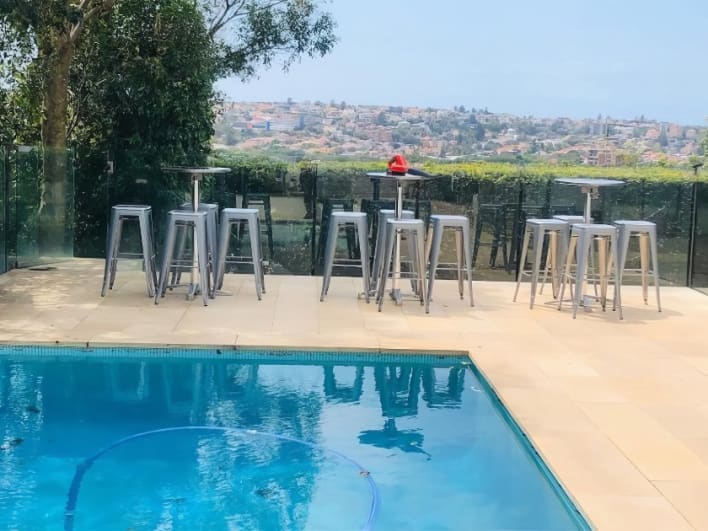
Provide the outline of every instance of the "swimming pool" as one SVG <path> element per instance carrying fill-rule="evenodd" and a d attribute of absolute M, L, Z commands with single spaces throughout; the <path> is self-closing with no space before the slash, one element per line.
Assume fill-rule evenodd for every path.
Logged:
<path fill-rule="evenodd" d="M 451 530 L 466 529 L 590 529 L 587 523 L 546 469 L 467 357 L 430 354 L 402 355 L 352 353 L 254 352 L 202 349 L 0 347 L 0 528 L 7 529 L 312 529 Z"/>

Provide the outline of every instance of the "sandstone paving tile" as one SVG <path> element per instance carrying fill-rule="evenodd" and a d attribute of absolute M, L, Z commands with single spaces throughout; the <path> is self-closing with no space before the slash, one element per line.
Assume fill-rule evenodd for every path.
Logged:
<path fill-rule="evenodd" d="M 629 459 L 633 461 L 642 473 L 650 480 L 708 480 L 708 466 L 678 438 L 671 434 L 665 427 L 635 405 L 626 404 L 581 403 L 580 407 L 584 412 L 598 427 Z"/>
<path fill-rule="evenodd" d="M 694 528 L 704 530 L 708 528 L 708 481 L 655 481 L 654 483 L 657 488 Z"/>
<path fill-rule="evenodd" d="M 652 496 L 627 496 L 585 495 L 581 491 L 576 497 L 586 513 L 592 515 L 591 520 L 596 529 L 606 531 L 653 530 L 662 531 L 688 531 L 694 529 L 682 514 L 664 497 L 660 495 Z"/>
<path fill-rule="evenodd" d="M 622 496 L 661 497 L 656 488 L 610 440 L 596 431 L 571 431 L 557 432 L 534 436 L 532 442 L 565 487 L 574 495 L 609 496 Z"/>

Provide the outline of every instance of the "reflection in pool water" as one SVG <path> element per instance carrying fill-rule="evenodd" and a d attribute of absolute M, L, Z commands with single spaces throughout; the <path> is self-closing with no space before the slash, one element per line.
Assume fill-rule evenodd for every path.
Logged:
<path fill-rule="evenodd" d="M 148 352 L 93 351 L 41 350 L 44 356 L 29 356 L 35 349 L 0 348 L 0 529 L 46 529 L 61 527 L 70 483 L 79 463 L 114 442 L 137 433 L 177 426 L 213 426 L 266 432 L 313 443 L 317 448 L 277 439 L 254 442 L 226 434 L 165 435 L 122 447 L 94 463 L 82 486 L 76 509 L 76 529 L 193 529 L 197 521 L 204 529 L 362 529 L 371 499 L 361 474 L 316 448 L 332 449 L 360 463 L 378 484 L 382 503 L 375 522 L 375 529 L 586 529 L 586 525 L 506 420 L 495 400 L 464 357 L 390 357 L 385 361 L 354 354 L 273 355 L 252 353 L 216 356 L 214 351 L 174 351 L 175 358 Z"/>

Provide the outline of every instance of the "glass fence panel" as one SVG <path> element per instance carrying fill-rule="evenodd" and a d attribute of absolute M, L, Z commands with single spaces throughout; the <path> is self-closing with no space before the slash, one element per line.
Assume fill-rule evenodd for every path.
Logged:
<path fill-rule="evenodd" d="M 703 182 L 695 184 L 695 202 L 696 206 L 694 231 L 692 266 L 691 286 L 707 294 L 708 294 L 708 183 Z"/>
<path fill-rule="evenodd" d="M 662 281 L 669 284 L 685 286 L 687 282 L 689 236 L 691 228 L 691 213 L 692 187 L 691 183 L 649 183 L 641 181 L 628 183 L 624 187 L 608 190 L 598 203 L 599 214 L 606 223 L 620 219 L 653 221 L 657 227 L 657 236 L 659 271 Z M 635 245 L 630 244 L 626 268 L 638 268 L 639 256 Z"/>
<path fill-rule="evenodd" d="M 5 203 L 3 217 L 5 246 L 8 268 L 27 267 L 51 263 L 73 257 L 74 177 L 73 158 L 70 151 L 44 151 L 31 146 L 7 147 L 3 158 Z M 46 198 L 42 202 L 43 192 Z"/>
<path fill-rule="evenodd" d="M 379 208 L 393 208 L 397 190 L 394 180 L 372 180 L 364 170 L 320 167 L 269 161 L 257 164 L 219 158 L 209 164 L 230 166 L 231 173 L 204 176 L 200 183 L 201 200 L 225 207 L 257 207 L 261 221 L 261 243 L 269 272 L 279 274 L 320 274 L 329 216 L 336 207 L 367 212 L 369 251 L 374 252 Z M 462 214 L 470 218 L 470 242 L 476 279 L 514 280 L 526 218 L 547 217 L 557 214 L 582 215 L 586 199 L 579 187 L 555 183 L 552 177 L 545 179 L 476 180 L 458 175 L 444 175 L 404 187 L 404 205 L 427 223 L 431 214 Z M 193 190 L 190 175 L 162 170 L 162 165 L 139 150 L 126 150 L 112 154 L 108 164 L 106 153 L 80 158 L 75 171 L 70 155 L 65 162 L 65 207 L 67 212 L 62 234 L 76 246 L 65 246 L 65 255 L 103 258 L 111 206 L 122 203 L 152 205 L 157 250 L 160 255 L 168 211 L 190 201 Z M 684 286 L 687 280 L 689 239 L 691 225 L 692 184 L 631 181 L 620 187 L 602 188 L 591 206 L 594 222 L 611 222 L 620 218 L 649 220 L 657 223 L 661 278 L 668 283 Z M 45 159 L 38 149 L 12 149 L 2 157 L 0 176 L 7 177 L 0 191 L 7 196 L 0 216 L 3 249 L 8 267 L 25 266 L 47 261 L 39 246 L 41 235 L 39 213 Z M 700 187 L 692 284 L 706 283 L 706 210 L 706 189 L 704 184 Z M 137 252 L 140 248 L 137 224 L 125 224 L 121 251 Z M 250 255 L 249 242 L 244 231 L 233 228 L 229 254 Z M 351 234 L 343 233 L 338 241 L 338 253 L 353 259 L 359 258 L 358 244 Z M 452 264 L 455 260 L 456 245 L 451 234 L 444 237 L 440 262 Z M 342 268 L 338 273 L 359 275 L 357 268 Z M 250 273 L 250 266 L 234 266 L 232 270 Z M 455 272 L 439 272 L 442 279 Z"/>
<path fill-rule="evenodd" d="M 8 217 L 9 213 L 8 204 L 8 186 L 7 163 L 7 152 L 5 148 L 0 145 L 0 273 L 5 273 L 8 269 L 7 253 L 8 231 Z"/>

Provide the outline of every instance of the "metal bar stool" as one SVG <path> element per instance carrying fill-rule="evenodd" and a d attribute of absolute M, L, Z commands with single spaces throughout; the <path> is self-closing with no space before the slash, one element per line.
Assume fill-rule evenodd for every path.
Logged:
<path fill-rule="evenodd" d="M 397 234 L 406 235 L 413 243 L 414 251 L 413 255 L 414 279 L 418 286 L 418 293 L 421 304 L 425 306 L 425 311 L 429 314 L 429 302 L 426 289 L 425 273 L 425 244 L 424 236 L 425 226 L 423 221 L 418 219 L 388 219 L 386 225 L 384 258 L 380 265 L 379 278 L 377 289 L 378 312 L 381 312 L 385 291 L 386 282 L 391 272 L 391 263 L 393 259 L 393 251 Z"/>
<path fill-rule="evenodd" d="M 543 283 L 545 284 L 547 272 L 550 266 L 553 291 L 553 297 L 557 296 L 560 273 L 560 268 L 568 248 L 568 223 L 559 219 L 541 219 L 531 218 L 526 220 L 523 242 L 515 291 L 513 301 L 516 301 L 523 276 L 531 276 L 530 308 L 532 309 L 534 304 L 544 245 L 547 235 L 549 240 Z M 529 242 L 533 239 L 533 250 L 532 268 L 530 272 L 525 269 L 526 259 L 528 254 Z"/>
<path fill-rule="evenodd" d="M 364 294 L 367 304 L 369 300 L 369 259 L 367 229 L 367 215 L 363 212 L 335 211 L 331 213 L 324 257 L 324 267 L 322 287 L 320 301 L 323 301 L 328 291 L 334 266 L 351 266 L 357 261 L 350 259 L 335 259 L 337 239 L 340 228 L 354 226 L 358 235 L 360 254 L 360 264 L 362 275 Z"/>
<path fill-rule="evenodd" d="M 207 242 L 208 246 L 207 250 L 211 267 L 212 275 L 216 269 L 214 264 L 218 253 L 217 243 L 218 225 L 218 204 L 210 203 L 200 203 L 198 210 L 203 211 L 207 213 Z M 181 231 L 179 235 L 179 239 L 176 245 L 176 256 L 183 257 L 187 238 L 187 231 Z M 181 280 L 181 273 L 184 268 L 174 267 L 172 270 L 172 277 L 169 285 L 177 285 Z M 179 208 L 186 211 L 193 211 L 194 208 L 191 202 L 185 202 Z M 212 278 L 212 285 L 216 279 Z"/>
<path fill-rule="evenodd" d="M 325 250 L 327 237 L 329 230 L 330 219 L 333 212 L 338 211 L 345 211 L 350 212 L 354 211 L 354 200 L 349 198 L 333 199 L 327 198 L 322 200 L 319 241 L 317 247 L 317 254 L 316 259 L 318 266 L 323 258 Z M 353 226 L 348 226 L 346 232 L 348 256 L 349 259 L 354 259 L 356 254 L 356 238 Z"/>
<path fill-rule="evenodd" d="M 103 281 L 102 285 L 101 296 L 105 296 L 107 290 L 113 288 L 117 269 L 117 258 L 141 258 L 143 262 L 148 296 L 153 297 L 157 283 L 154 245 L 153 240 L 152 217 L 152 210 L 150 206 L 142 205 L 114 205 L 111 210 L 111 218 L 109 228 Z M 133 221 L 138 221 L 139 225 L 141 244 L 141 253 L 120 253 L 120 244 L 124 221 Z"/>
<path fill-rule="evenodd" d="M 395 210 L 389 209 L 380 209 L 378 212 L 378 217 L 373 263 L 371 270 L 371 278 L 370 285 L 374 291 L 376 289 L 379 277 L 378 276 L 385 249 L 385 236 L 387 219 L 395 219 Z M 402 210 L 402 219 L 414 219 L 414 212 L 410 210 Z M 409 242 L 409 257 L 413 257 L 411 244 Z"/>
<path fill-rule="evenodd" d="M 433 285 L 439 264 L 440 252 L 444 229 L 451 228 L 455 230 L 456 252 L 456 265 L 460 300 L 464 295 L 464 281 L 463 266 L 467 273 L 470 306 L 474 306 L 472 283 L 472 263 L 471 256 L 469 219 L 465 216 L 457 215 L 430 215 L 431 225 L 428 232 L 426 255 L 429 260 L 428 289 L 427 296 L 428 301 L 432 300 Z"/>
<path fill-rule="evenodd" d="M 582 215 L 558 214 L 552 216 L 553 219 L 565 221 L 567 225 L 565 237 L 565 245 L 563 248 L 564 253 L 555 259 L 559 264 L 559 268 L 562 268 L 566 258 L 565 252 L 567 252 L 570 235 L 573 225 L 579 223 L 585 223 L 585 217 Z M 539 294 L 543 294 L 543 290 L 548 280 L 548 274 L 550 267 L 549 258 L 551 258 L 551 254 L 548 254 L 544 270 L 544 274 L 541 286 L 539 290 Z M 557 234 L 553 233 L 551 236 L 551 244 L 557 247 Z M 557 298 L 557 286 L 553 286 L 553 297 Z M 592 257 L 591 255 L 589 264 L 592 268 Z M 595 286 L 595 292 L 597 295 L 597 287 Z M 592 217 L 589 221 L 592 222 Z"/>
<path fill-rule="evenodd" d="M 618 309 L 619 319 L 623 319 L 621 301 L 621 285 L 619 281 L 618 264 L 618 228 L 612 225 L 600 224 L 582 224 L 573 225 L 559 297 L 558 309 L 561 310 L 566 285 L 573 279 L 575 288 L 573 296 L 573 318 L 576 318 L 577 310 L 583 298 L 583 282 L 588 268 L 589 258 L 592 253 L 592 244 L 595 240 L 598 245 L 597 274 L 600 284 L 600 302 L 604 312 L 606 306 L 606 298 L 608 279 L 608 269 L 615 269 L 609 272 L 613 275 L 614 287 L 613 309 Z M 575 275 L 570 274 L 574 255 L 576 264 Z M 608 242 L 610 247 L 610 257 L 607 256 L 607 250 Z"/>
<path fill-rule="evenodd" d="M 257 298 L 261 301 L 261 295 L 265 293 L 263 258 L 260 239 L 260 222 L 258 209 L 225 208 L 221 212 L 220 232 L 218 248 L 218 257 L 216 261 L 215 273 L 214 292 L 222 287 L 224 278 L 226 263 L 249 263 L 253 265 Z M 243 221 L 247 224 L 250 242 L 251 256 L 236 256 L 228 257 L 229 242 L 231 234 L 232 224 L 240 225 Z"/>
<path fill-rule="evenodd" d="M 207 247 L 207 213 L 203 211 L 194 212 L 179 210 L 168 211 L 167 230 L 164 246 L 163 257 L 158 289 L 155 294 L 155 304 L 158 304 L 160 297 L 164 296 L 167 285 L 167 279 L 174 260 L 175 246 L 178 228 L 190 230 L 193 226 L 196 237 L 193 251 L 197 251 L 198 261 L 199 284 L 204 306 L 208 305 L 210 268 Z M 179 257 L 176 262 L 181 263 L 186 261 Z M 191 257 L 188 264 L 192 264 Z"/>
<path fill-rule="evenodd" d="M 649 253 L 651 253 L 651 269 L 656 291 L 657 310 L 661 313 L 660 290 L 656 228 L 656 224 L 648 221 L 618 220 L 613 223 L 619 228 L 619 268 L 619 282 L 621 283 L 624 275 L 630 238 L 637 235 L 639 242 L 640 268 L 638 271 L 641 275 L 644 304 L 648 304 L 648 282 L 649 270 L 648 263 Z M 633 273 L 638 270 L 629 269 Z"/>

